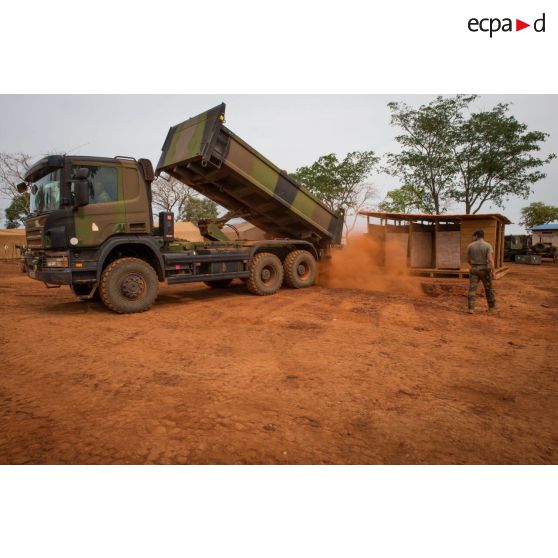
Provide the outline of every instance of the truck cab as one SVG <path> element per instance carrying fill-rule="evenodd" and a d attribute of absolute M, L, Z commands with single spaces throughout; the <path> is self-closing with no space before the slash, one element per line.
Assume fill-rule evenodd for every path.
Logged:
<path fill-rule="evenodd" d="M 152 234 L 152 221 L 150 187 L 153 176 L 152 164 L 146 159 L 137 160 L 130 158 L 105 158 L 58 156 L 48 156 L 37 162 L 28 172 L 25 178 L 30 192 L 30 215 L 25 224 L 28 246 L 33 249 L 67 249 L 78 246 L 83 249 L 99 246 L 112 235 L 117 233 Z M 83 183 L 86 190 L 86 203 L 80 206 L 74 189 Z M 81 169 L 87 169 L 87 173 L 81 172 L 86 178 L 80 178 L 75 174 Z"/>

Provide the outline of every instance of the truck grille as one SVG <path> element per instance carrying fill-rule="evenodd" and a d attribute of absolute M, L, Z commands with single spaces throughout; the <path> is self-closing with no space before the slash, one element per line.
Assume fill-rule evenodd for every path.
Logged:
<path fill-rule="evenodd" d="M 26 236 L 26 243 L 28 248 L 32 249 L 36 249 L 43 248 L 43 240 L 44 218 L 39 217 L 28 219 L 25 224 Z"/>

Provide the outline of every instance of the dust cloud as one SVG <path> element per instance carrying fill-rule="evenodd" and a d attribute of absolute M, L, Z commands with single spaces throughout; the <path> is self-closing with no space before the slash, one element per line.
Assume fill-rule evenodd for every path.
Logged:
<path fill-rule="evenodd" d="M 377 239 L 368 235 L 359 235 L 351 238 L 343 248 L 332 250 L 331 257 L 320 266 L 319 284 L 324 287 L 336 289 L 354 289 L 392 293 L 401 293 L 417 295 L 423 294 L 418 278 L 411 276 L 406 263 L 407 259 L 406 246 L 396 242 L 389 242 L 385 245 Z"/>

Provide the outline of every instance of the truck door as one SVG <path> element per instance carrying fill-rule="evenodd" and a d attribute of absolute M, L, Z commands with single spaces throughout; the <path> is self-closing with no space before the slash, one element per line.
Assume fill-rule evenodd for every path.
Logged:
<path fill-rule="evenodd" d="M 126 232 L 131 234 L 136 233 L 150 233 L 152 229 L 152 225 L 150 221 L 151 217 L 146 185 L 136 166 L 129 167 L 124 166 L 122 169 L 123 177 L 122 186 L 123 198 L 125 201 L 126 223 Z"/>
<path fill-rule="evenodd" d="M 109 237 L 115 234 L 126 232 L 125 205 L 122 184 L 122 168 L 118 165 L 98 163 L 93 165 L 89 164 L 84 165 L 76 164 L 74 168 L 80 168 L 85 167 L 89 169 L 89 204 L 77 209 L 75 215 L 76 236 L 78 240 L 78 246 L 99 246 Z"/>

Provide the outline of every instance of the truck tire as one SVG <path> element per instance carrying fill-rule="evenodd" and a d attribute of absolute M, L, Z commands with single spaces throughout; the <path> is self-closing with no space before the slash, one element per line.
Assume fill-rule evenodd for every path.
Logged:
<path fill-rule="evenodd" d="M 545 251 L 546 249 L 546 247 L 544 243 L 537 243 L 533 245 L 532 244 L 531 250 L 537 254 L 539 254 Z"/>
<path fill-rule="evenodd" d="M 208 287 L 215 288 L 224 288 L 228 287 L 232 283 L 233 279 L 225 279 L 221 280 L 209 281 L 204 281 L 204 282 Z"/>
<path fill-rule="evenodd" d="M 316 278 L 317 268 L 316 260 L 311 253 L 305 250 L 296 250 L 289 253 L 285 259 L 283 266 L 284 268 L 285 283 L 292 288 L 304 288 L 312 286 Z"/>
<path fill-rule="evenodd" d="M 158 294 L 158 279 L 155 270 L 146 262 L 137 258 L 127 257 L 113 261 L 102 273 L 99 288 L 102 301 L 109 309 L 122 314 L 142 312 L 150 309 Z"/>
<path fill-rule="evenodd" d="M 249 275 L 247 281 L 248 290 L 254 294 L 263 296 L 273 294 L 279 290 L 283 282 L 283 275 L 284 277 L 283 267 L 279 258 L 271 253 L 262 252 L 257 254 L 252 260 L 249 270 Z"/>

